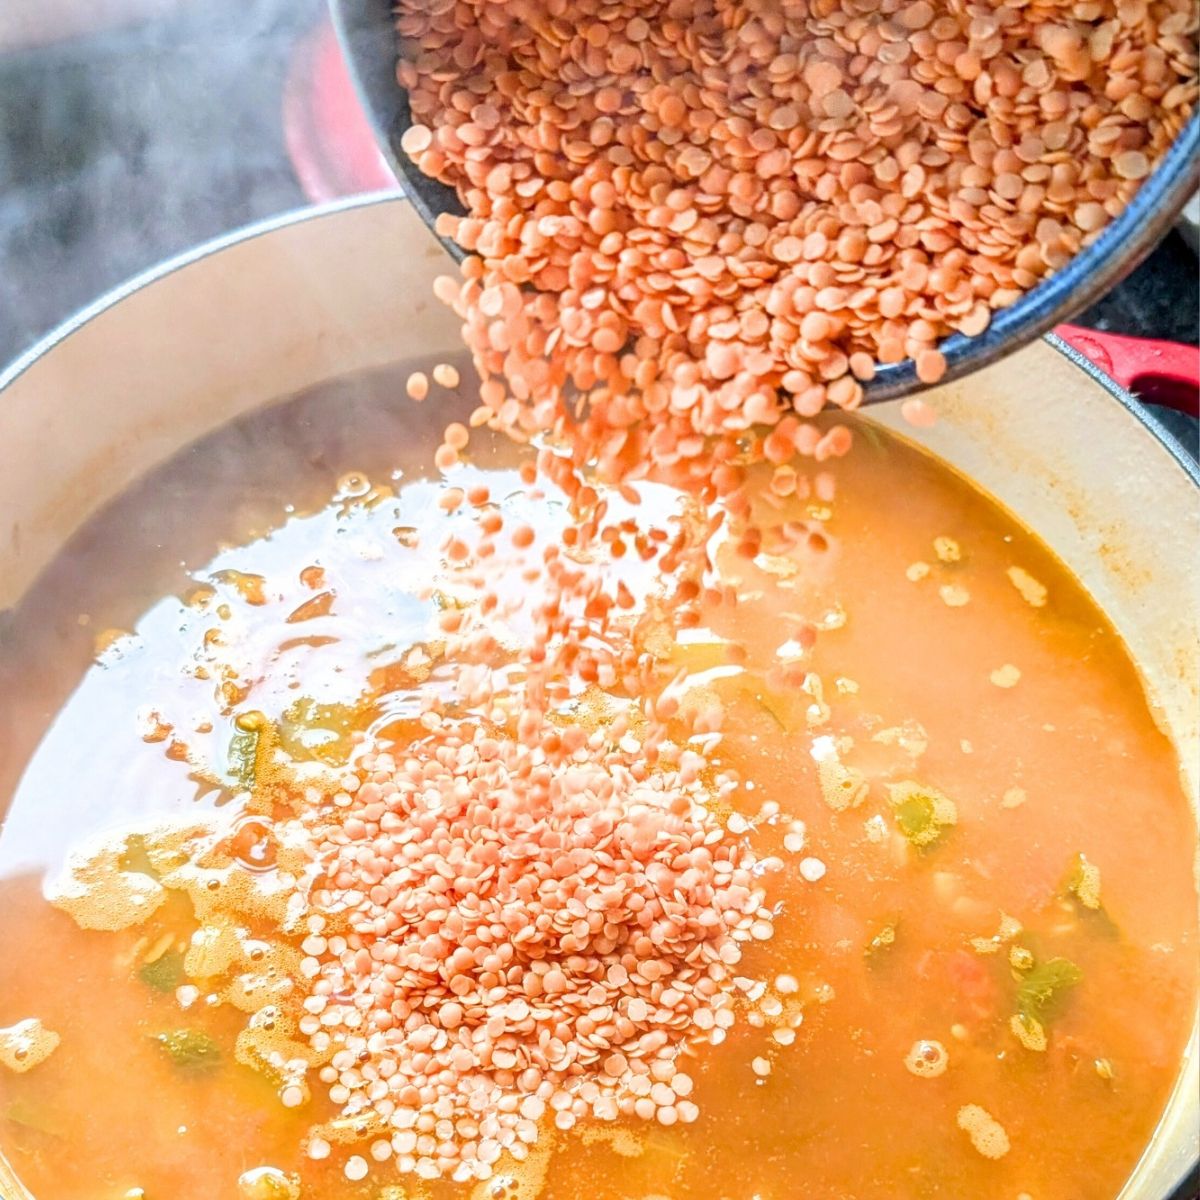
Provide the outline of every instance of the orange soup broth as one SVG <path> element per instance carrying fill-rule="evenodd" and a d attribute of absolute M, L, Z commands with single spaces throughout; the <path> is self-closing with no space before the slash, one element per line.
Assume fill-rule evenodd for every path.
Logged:
<path fill-rule="evenodd" d="M 341 1174 L 344 1152 L 317 1164 L 301 1153 L 306 1127 L 331 1115 L 319 1096 L 299 1111 L 282 1108 L 271 1084 L 231 1058 L 244 1014 L 202 1006 L 186 1018 L 229 1050 L 217 1071 L 184 1078 L 150 1036 L 182 1023 L 177 1000 L 136 982 L 138 957 L 162 930 L 185 938 L 193 917 L 178 899 L 142 926 L 114 934 L 83 931 L 42 899 L 37 872 L 16 873 L 0 883 L 0 1026 L 34 1015 L 63 1036 L 57 1052 L 23 1076 L 0 1071 L 0 1146 L 38 1200 L 105 1200 L 141 1186 L 148 1200 L 233 1200 L 239 1172 L 266 1164 L 302 1174 L 304 1200 L 375 1200 L 390 1182 L 407 1198 L 542 1196 L 543 1200 L 762 1200 L 948 1196 L 1003 1200 L 1116 1196 L 1150 1137 L 1175 1080 L 1195 1010 L 1197 909 L 1193 862 L 1196 833 L 1170 743 L 1153 722 L 1137 672 L 1111 625 L 1042 544 L 968 484 L 919 451 L 883 436 L 865 438 L 836 469 L 838 492 L 830 504 L 791 502 L 793 514 L 825 529 L 828 547 L 796 554 L 792 568 L 722 553 L 723 570 L 743 602 L 705 611 L 701 624 L 712 632 L 679 651 L 698 671 L 733 663 L 718 638 L 746 648 L 741 668 L 705 680 L 727 709 L 717 761 L 744 780 L 732 804 L 755 828 L 755 846 L 784 860 L 768 889 L 777 910 L 773 940 L 749 946 L 738 973 L 771 984 L 765 996 L 804 1016 L 788 1046 L 772 1036 L 780 1017 L 748 1001 L 727 1040 L 685 1061 L 701 1116 L 694 1125 L 666 1128 L 635 1121 L 548 1134 L 549 1160 L 523 1177 L 530 1190 L 398 1180 L 388 1163 L 357 1185 Z M 312 519 L 310 533 L 241 552 L 287 601 L 242 608 L 262 645 L 296 635 L 286 616 L 301 568 L 316 561 L 359 608 L 330 654 L 362 683 L 391 611 L 378 566 L 337 549 L 346 524 Z M 1050 1021 L 1045 1052 L 1026 1049 L 1010 1029 L 1020 978 L 1008 962 L 1011 945 L 1075 962 L 1083 976 Z M 166 759 L 162 746 L 115 734 L 96 754 L 88 790 L 125 788 L 130 755 L 154 761 L 140 807 L 153 809 L 155 787 L 186 798 L 187 765 Z M 918 850 L 898 832 L 885 785 L 905 779 L 953 798 L 958 819 L 935 844 Z M 798 611 L 822 626 L 806 666 L 821 679 L 826 714 L 809 694 L 770 696 L 762 681 Z M 844 757 L 870 784 L 861 804 L 836 812 L 822 794 L 812 750 L 817 738 L 854 739 Z M 1006 1130 L 1012 1149 L 995 1162 L 976 1152 L 955 1118 L 963 1105 L 982 1105 Z M 1100 869 L 1103 911 L 1069 903 L 1064 885 L 1078 853 Z M 941 1042 L 949 1063 L 939 1078 L 917 1078 L 904 1061 L 919 1040 Z M 186 617 L 157 647 L 185 661 L 200 625 Z M 1046 586 L 1047 603 L 1032 607 L 1006 574 L 1015 565 Z M 274 717 L 285 703 L 259 670 L 248 700 Z M 1024 928 L 994 953 L 979 953 L 971 939 L 992 939 L 1005 913 Z M 73 736 L 92 746 L 95 734 L 60 720 L 46 737 L 68 751 Z M 122 722 L 157 695 L 111 693 Z M 163 687 L 171 673 L 148 669 L 124 682 Z M 783 844 L 792 820 L 805 823 L 804 848 Z M 957 561 L 938 558 L 935 537 L 957 543 Z M 1020 672 L 1012 687 L 992 681 L 1006 665 Z M 826 868 L 812 883 L 800 871 L 809 858 Z M 943 588 L 961 589 L 969 599 L 951 607 Z M 59 796 L 46 803 L 63 818 L 71 808 Z M 775 988 L 779 975 L 794 976 L 797 990 Z M 921 579 L 905 574 L 918 561 L 930 568 Z M 395 523 L 377 508 L 361 520 Z M 362 718 L 378 720 L 382 695 Z"/>

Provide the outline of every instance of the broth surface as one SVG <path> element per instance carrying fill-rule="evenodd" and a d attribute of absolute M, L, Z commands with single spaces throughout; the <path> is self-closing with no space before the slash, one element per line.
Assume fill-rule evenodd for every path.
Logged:
<path fill-rule="evenodd" d="M 234 1198 L 240 1173 L 267 1165 L 302 1176 L 304 1200 L 472 1197 L 572 1200 L 993 1197 L 1002 1200 L 1116 1196 L 1153 1131 L 1176 1075 L 1196 1002 L 1195 830 L 1171 745 L 1155 725 L 1127 651 L 1091 600 L 1037 539 L 939 462 L 872 427 L 835 467 L 835 499 L 786 502 L 821 535 L 790 559 L 719 560 L 742 603 L 706 610 L 700 630 L 666 648 L 727 710 L 719 760 L 743 779 L 732 808 L 785 866 L 768 885 L 777 913 L 772 941 L 749 945 L 738 972 L 770 986 L 748 996 L 727 1039 L 690 1060 L 699 1120 L 667 1128 L 638 1120 L 544 1135 L 525 1166 L 480 1185 L 426 1184 L 380 1165 L 363 1184 L 346 1181 L 343 1154 L 315 1163 L 303 1155 L 304 1131 L 333 1112 L 317 1091 L 311 1106 L 284 1109 L 270 1081 L 232 1059 L 243 1014 L 201 1002 L 183 1014 L 176 993 L 147 985 L 142 968 L 158 943 L 185 947 L 197 921 L 180 895 L 133 929 L 87 932 L 42 897 L 65 852 L 88 836 L 162 817 L 231 817 L 233 716 L 253 708 L 284 724 L 297 754 L 336 762 L 353 727 L 411 737 L 415 695 L 394 664 L 430 635 L 432 605 L 418 595 L 440 579 L 438 481 L 419 477 L 421 420 L 386 379 L 364 379 L 252 416 L 186 451 L 90 522 L 0 631 L 0 794 L 13 797 L 0 839 L 0 1027 L 35 1016 L 63 1039 L 48 1060 L 22 1075 L 0 1069 L 0 1147 L 37 1200 L 106 1200 L 144 1191 L 145 1200 Z M 1014 1032 L 1024 978 L 1014 947 L 1039 964 L 1068 959 L 1080 978 L 1045 1007 L 1046 1049 L 1029 1049 Z M 540 526 L 565 519 L 561 506 L 528 504 L 500 452 L 452 474 L 456 486 L 485 477 L 505 508 Z M 796 612 L 821 630 L 804 662 L 821 687 L 780 697 L 761 682 L 788 647 Z M 957 818 L 924 847 L 910 844 L 915 818 L 888 790 L 908 780 L 952 799 Z M 214 1071 L 182 1073 L 153 1038 L 182 1024 L 207 1032 L 224 1053 Z M 996 1160 L 976 1150 L 959 1116 L 978 1105 L 1002 1126 L 1011 1148 Z M 832 806 L 818 765 L 834 756 L 859 773 L 866 795 L 849 807 Z M 945 1071 L 921 1078 L 905 1065 L 921 1041 L 945 1048 Z M 1069 887 L 1079 854 L 1100 873 L 1098 909 Z M 644 488 L 643 511 L 660 515 L 677 504 L 667 489 Z"/>

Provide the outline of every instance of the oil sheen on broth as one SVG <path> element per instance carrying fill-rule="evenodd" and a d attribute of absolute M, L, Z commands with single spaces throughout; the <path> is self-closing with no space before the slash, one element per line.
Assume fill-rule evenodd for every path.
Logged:
<path fill-rule="evenodd" d="M 1171 746 L 1155 726 L 1124 645 L 1079 586 L 1031 534 L 935 460 L 872 427 L 836 467 L 836 496 L 786 502 L 815 533 L 793 556 L 717 557 L 741 603 L 710 607 L 680 641 L 651 647 L 726 711 L 718 759 L 744 782 L 719 813 L 726 827 L 784 863 L 769 882 L 775 936 L 745 946 L 736 1021 L 724 1039 L 686 1059 L 698 1119 L 665 1127 L 653 1121 L 582 1122 L 565 1134 L 548 1125 L 523 1165 L 499 1161 L 493 1180 L 465 1186 L 400 1177 L 384 1162 L 359 1183 L 345 1175 L 346 1146 L 317 1161 L 305 1154 L 307 1130 L 335 1114 L 319 1084 L 298 1108 L 281 1104 L 279 1083 L 238 1062 L 233 1051 L 247 1013 L 206 999 L 219 987 L 184 970 L 198 918 L 180 891 L 143 922 L 115 932 L 82 929 L 42 894 L 70 849 L 95 834 L 197 816 L 236 826 L 257 712 L 297 760 L 344 762 L 357 728 L 405 740 L 419 733 L 410 655 L 454 590 L 438 548 L 455 520 L 437 507 L 448 481 L 419 476 L 412 432 L 427 417 L 393 400 L 394 382 L 366 379 L 335 395 L 308 395 L 219 432 L 132 489 L 87 526 L 0 631 L 0 724 L 9 732 L 0 784 L 12 804 L 0 840 L 0 1027 L 36 1017 L 62 1041 L 30 1071 L 0 1070 L 0 1148 L 37 1200 L 232 1200 L 244 1175 L 265 1166 L 299 1178 L 303 1200 L 481 1197 L 564 1200 L 969 1196 L 1010 1200 L 1116 1196 L 1149 1138 L 1177 1073 L 1196 998 L 1194 831 Z M 485 482 L 505 512 L 544 528 L 565 520 L 562 504 L 529 505 L 499 453 L 453 473 L 453 486 Z M 240 825 L 245 870 L 271 873 L 254 824 Z M 795 659 L 809 674 L 804 688 L 768 687 L 770 669 Z M 646 486 L 639 520 L 663 520 L 678 498 Z M 631 555 L 617 567 L 643 592 L 650 572 Z M 791 638 L 799 614 L 818 631 L 811 648 Z"/>

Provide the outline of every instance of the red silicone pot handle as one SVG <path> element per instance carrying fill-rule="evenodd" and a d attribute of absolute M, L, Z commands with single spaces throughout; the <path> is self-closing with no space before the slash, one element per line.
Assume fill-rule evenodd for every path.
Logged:
<path fill-rule="evenodd" d="M 1194 417 L 1200 417 L 1200 348 L 1173 342 L 1112 334 L 1068 324 L 1056 326 L 1055 333 L 1126 389 L 1142 400 L 1174 409 Z"/>

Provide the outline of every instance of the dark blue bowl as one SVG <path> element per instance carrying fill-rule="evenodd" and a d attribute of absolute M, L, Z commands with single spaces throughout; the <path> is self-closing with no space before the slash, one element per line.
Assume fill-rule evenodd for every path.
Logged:
<path fill-rule="evenodd" d="M 1120 216 L 1108 226 L 1090 246 L 1007 308 L 996 312 L 987 330 L 973 338 L 956 333 L 939 345 L 948 365 L 943 382 L 971 373 L 1007 355 L 1086 308 L 1132 271 L 1149 253 L 1175 220 L 1191 194 L 1200 186 L 1200 114 L 1199 110 Z M 421 174 L 400 147 L 401 136 L 412 122 L 407 96 L 395 79 L 395 37 L 389 0 L 329 0 L 334 22 L 353 79 L 383 153 L 414 206 L 432 229 L 437 215 L 446 212 L 462 215 L 465 211 L 454 190 Z M 874 379 L 865 386 L 867 402 L 897 398 L 924 390 L 911 361 L 880 366 Z M 438 239 L 458 261 L 464 257 L 462 249 L 447 238 Z"/>

